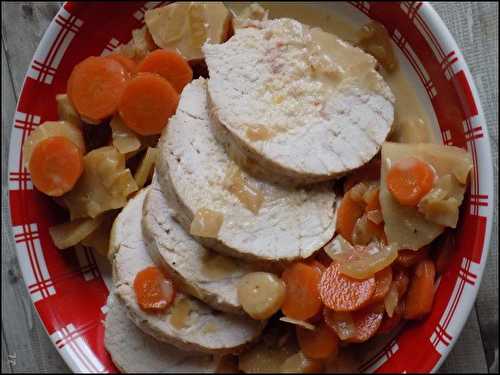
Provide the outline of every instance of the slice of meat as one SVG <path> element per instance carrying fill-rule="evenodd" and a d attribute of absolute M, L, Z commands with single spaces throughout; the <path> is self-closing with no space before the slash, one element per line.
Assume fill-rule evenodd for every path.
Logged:
<path fill-rule="evenodd" d="M 105 329 L 104 336 L 104 345 L 111 357 L 113 362 L 120 371 L 126 373 L 213 373 L 217 367 L 217 362 L 213 355 L 183 351 L 171 345 L 157 341 L 137 328 L 127 315 L 127 309 L 121 300 L 113 295 L 115 291 L 111 291 L 107 305 L 108 310 L 104 324 Z"/>
<path fill-rule="evenodd" d="M 253 177 L 239 167 L 227 154 L 224 147 L 214 136 L 214 127 L 208 113 L 206 83 L 205 79 L 199 79 L 184 87 L 176 114 L 170 121 L 159 142 L 160 153 L 157 166 L 158 181 L 169 202 L 179 203 L 173 215 L 191 234 L 198 234 L 195 238 L 210 248 L 233 256 L 253 260 L 274 261 L 307 258 L 331 239 L 335 230 L 334 207 L 336 199 L 330 182 L 303 188 L 288 187 Z M 200 232 L 196 225 L 201 219 L 210 219 L 214 226 L 212 232 Z M 206 217 L 207 212 L 211 213 L 211 218 Z"/>
<path fill-rule="evenodd" d="M 259 337 L 264 323 L 246 317 L 215 311 L 200 301 L 180 292 L 176 293 L 174 304 L 164 312 L 158 313 L 149 313 L 142 310 L 137 303 L 133 283 L 137 273 L 147 267 L 154 265 L 147 251 L 142 232 L 141 222 L 143 203 L 148 189 L 143 189 L 133 198 L 129 202 L 116 219 L 112 231 L 110 246 L 112 255 L 113 275 L 113 281 L 116 293 L 121 299 L 126 307 L 130 318 L 142 331 L 152 336 L 157 340 L 169 343 L 183 350 L 223 354 L 237 352 Z M 176 305 L 188 305 L 187 314 L 176 314 Z"/>
<path fill-rule="evenodd" d="M 368 162 L 379 150 L 390 131 L 393 121 L 395 99 L 389 87 L 376 70 L 376 60 L 361 50 L 318 28 L 312 29 L 294 20 L 282 19 L 255 21 L 245 27 L 237 28 L 234 36 L 222 44 L 205 44 L 203 48 L 210 77 L 208 88 L 211 108 L 215 116 L 228 131 L 241 150 L 271 173 L 293 178 L 302 184 L 331 179 L 346 173 Z"/>
<path fill-rule="evenodd" d="M 257 269 L 247 262 L 219 254 L 204 247 L 200 243 L 193 239 L 171 215 L 176 205 L 166 200 L 160 189 L 155 174 L 144 203 L 142 225 L 149 253 L 155 263 L 161 265 L 174 279 L 176 283 L 184 292 L 200 299 L 217 310 L 240 314 L 244 313 L 237 297 L 237 285 L 240 279 L 247 273 Z"/>

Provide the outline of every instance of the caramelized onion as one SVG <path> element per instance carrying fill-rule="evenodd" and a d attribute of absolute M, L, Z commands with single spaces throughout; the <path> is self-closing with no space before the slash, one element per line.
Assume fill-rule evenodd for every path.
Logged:
<path fill-rule="evenodd" d="M 397 247 L 392 245 L 385 245 L 379 242 L 371 242 L 366 246 L 352 245 L 339 234 L 333 240 L 324 247 L 326 253 L 334 260 L 340 264 L 340 272 L 355 279 L 367 279 L 391 264 L 397 257 Z"/>

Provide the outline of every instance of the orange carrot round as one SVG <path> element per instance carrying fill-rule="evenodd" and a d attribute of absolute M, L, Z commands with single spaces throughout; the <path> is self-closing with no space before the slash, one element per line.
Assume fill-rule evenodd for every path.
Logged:
<path fill-rule="evenodd" d="M 353 312 L 352 317 L 355 327 L 356 334 L 352 337 L 347 339 L 346 342 L 358 343 L 365 342 L 376 334 L 382 322 L 383 317 L 383 313 L 375 311 L 369 308 L 361 310 Z"/>
<path fill-rule="evenodd" d="M 354 201 L 350 196 L 348 191 L 344 196 L 337 211 L 337 215 L 336 228 L 338 233 L 348 241 L 352 244 L 352 235 L 356 222 L 363 214 L 364 210 L 363 206 L 359 203 Z"/>
<path fill-rule="evenodd" d="M 398 250 L 398 256 L 396 259 L 396 261 L 400 266 L 408 268 L 413 266 L 422 260 L 426 258 L 429 252 L 429 246 L 425 246 L 420 249 L 416 251 L 412 250 Z"/>
<path fill-rule="evenodd" d="M 322 275 L 320 285 L 320 293 L 321 299 L 326 306 L 336 311 L 352 311 L 360 309 L 369 303 L 375 291 L 375 278 L 373 277 L 363 280 L 356 280 L 340 273 L 340 267 L 337 262 L 333 262 Z"/>
<path fill-rule="evenodd" d="M 396 200 L 402 205 L 407 206 L 416 206 L 423 196 L 424 196 L 431 190 L 435 176 L 432 167 L 426 162 L 413 157 L 408 157 L 398 161 L 392 165 L 388 172 L 386 179 L 388 189 Z"/>
<path fill-rule="evenodd" d="M 133 60 L 121 54 L 117 53 L 113 53 L 107 56 L 107 57 L 120 63 L 125 69 L 129 74 L 135 74 L 137 70 L 137 63 Z"/>
<path fill-rule="evenodd" d="M 179 54 L 173 51 L 162 49 L 157 49 L 157 50 L 150 52 L 142 61 L 139 65 L 138 70 L 140 72 L 148 72 L 157 73 L 169 81 L 179 94 L 185 86 L 193 79 L 193 73 L 191 68 L 185 59 Z"/>
<path fill-rule="evenodd" d="M 54 136 L 39 142 L 33 150 L 29 164 L 29 168 L 34 186 L 42 192 L 50 196 L 60 196 L 72 189 L 83 172 L 83 157 L 81 149 L 67 138 L 60 136 Z"/>
<path fill-rule="evenodd" d="M 371 299 L 371 303 L 378 302 L 382 301 L 388 292 L 390 288 L 393 276 L 392 273 L 392 268 L 389 266 L 380 271 L 375 274 L 375 291 Z"/>
<path fill-rule="evenodd" d="M 139 73 L 135 77 L 128 81 L 119 104 L 119 113 L 124 122 L 129 128 L 142 135 L 150 135 L 159 134 L 167 124 L 168 120 L 176 111 L 179 99 L 179 96 L 170 83 L 160 76 L 153 73 Z"/>
<path fill-rule="evenodd" d="M 298 262 L 293 264 L 284 271 L 282 275 L 282 279 L 286 285 L 286 296 L 281 308 L 284 315 L 290 318 L 300 320 L 306 320 L 317 314 L 320 310 L 322 305 L 318 288 L 321 277 L 321 272 L 317 267 L 308 265 L 304 263 Z"/>
<path fill-rule="evenodd" d="M 339 340 L 335 332 L 324 322 L 322 322 L 316 326 L 314 330 L 309 330 L 299 326 L 296 329 L 296 333 L 300 348 L 307 357 L 313 359 L 319 359 L 334 358 L 338 352 L 338 346 Z"/>
<path fill-rule="evenodd" d="M 91 56 L 84 60 L 75 66 L 69 78 L 67 86 L 67 92 L 70 99 L 79 114 L 93 122 L 98 123 L 102 120 L 112 115 L 116 110 L 124 89 L 127 78 L 127 73 L 124 67 L 118 62 L 112 59 L 105 57 L 95 57 Z"/>
<path fill-rule="evenodd" d="M 405 302 L 405 310 L 404 315 L 405 319 L 419 319 L 431 311 L 434 295 L 435 264 L 431 260 L 426 259 L 419 262 L 416 266 L 407 294 Z"/>
<path fill-rule="evenodd" d="M 150 266 L 138 272 L 134 280 L 133 286 L 139 306 L 146 311 L 159 311 L 165 309 L 171 305 L 175 298 L 175 290 L 172 281 L 166 278 L 164 274 L 155 266 Z"/>

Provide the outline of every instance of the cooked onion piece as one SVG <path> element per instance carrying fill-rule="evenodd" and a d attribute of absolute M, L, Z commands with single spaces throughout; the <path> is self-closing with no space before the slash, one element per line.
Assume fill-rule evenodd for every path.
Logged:
<path fill-rule="evenodd" d="M 280 309 L 285 297 L 286 286 L 282 280 L 274 274 L 265 272 L 253 272 L 244 276 L 239 282 L 237 291 L 239 300 L 243 308 L 252 318 L 261 320 L 269 318 Z"/>
<path fill-rule="evenodd" d="M 84 172 L 73 189 L 63 197 L 64 201 L 70 212 L 72 220 L 77 218 L 88 217 L 95 217 L 101 213 L 109 210 L 123 207 L 127 203 L 127 199 L 130 194 L 138 190 L 137 185 L 130 172 L 130 170 L 125 168 L 125 156 L 117 151 L 113 146 L 105 146 L 92 151 L 84 156 Z"/>
<path fill-rule="evenodd" d="M 339 234 L 333 240 L 324 247 L 325 251 L 331 258 L 339 263 L 340 267 L 340 272 L 355 279 L 367 279 L 391 264 L 397 257 L 397 248 L 392 245 L 385 246 L 379 242 L 372 242 L 365 246 L 356 245 L 352 245 Z"/>
<path fill-rule="evenodd" d="M 229 24 L 229 12 L 222 2 L 178 2 L 146 11 L 145 21 L 149 31 L 154 41 L 160 48 L 171 49 L 178 51 L 182 56 L 188 60 L 194 60 L 203 58 L 201 47 L 205 42 L 212 43 L 220 43 L 224 41 L 227 35 Z"/>
<path fill-rule="evenodd" d="M 76 111 L 76 110 L 70 101 L 67 94 L 57 94 L 56 99 L 59 119 L 62 121 L 66 121 L 79 126 L 81 125 L 81 121 L 80 117 Z"/>
<path fill-rule="evenodd" d="M 103 223 L 104 218 L 102 215 L 93 219 L 89 218 L 85 219 L 77 219 L 73 221 L 58 225 L 49 228 L 49 232 L 55 245 L 59 249 L 65 249 L 78 244 L 92 233 Z"/>
<path fill-rule="evenodd" d="M 110 122 L 110 126 L 112 131 L 112 144 L 120 153 L 125 154 L 130 153 L 134 151 L 139 150 L 141 146 L 141 142 L 139 138 L 136 133 L 135 133 L 123 123 L 123 121 L 117 113 Z"/>
<path fill-rule="evenodd" d="M 152 176 L 158 155 L 158 149 L 150 147 L 149 146 L 141 162 L 134 175 L 134 178 L 139 188 L 143 187 L 151 176 Z"/>

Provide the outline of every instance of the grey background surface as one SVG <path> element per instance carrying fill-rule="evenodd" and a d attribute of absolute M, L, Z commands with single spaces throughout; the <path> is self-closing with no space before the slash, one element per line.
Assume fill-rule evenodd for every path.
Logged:
<path fill-rule="evenodd" d="M 7 166 L 10 131 L 17 100 L 29 62 L 46 28 L 60 6 L 58 2 L 41 2 L 37 3 L 23 2 L 2 2 L 2 201 L 2 373 L 18 372 L 47 373 L 70 372 L 53 346 L 45 332 L 32 305 L 21 276 L 12 241 L 7 203 Z M 434 2 L 433 5 L 448 27 L 461 49 L 470 68 L 480 95 L 487 122 L 492 150 L 495 178 L 496 200 L 498 193 L 498 4 L 491 2 Z M 477 300 L 459 339 L 440 371 L 444 373 L 498 372 L 498 232 L 497 212 L 495 215 L 489 258 Z"/>

